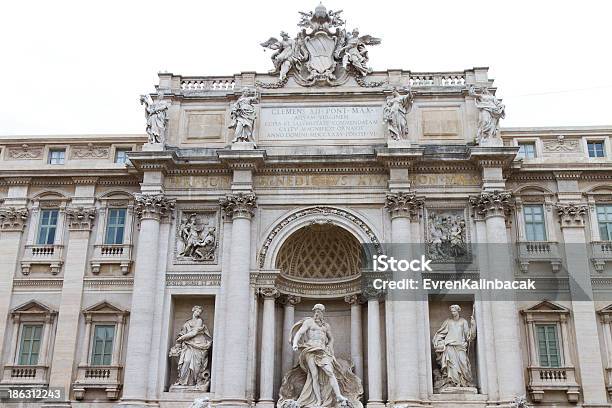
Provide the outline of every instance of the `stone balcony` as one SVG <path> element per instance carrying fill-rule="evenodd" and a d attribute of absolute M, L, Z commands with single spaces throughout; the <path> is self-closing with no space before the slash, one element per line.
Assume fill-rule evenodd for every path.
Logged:
<path fill-rule="evenodd" d="M 569 367 L 548 368 L 538 367 L 528 367 L 529 377 L 529 392 L 534 402 L 541 402 L 546 392 L 555 392 L 560 391 L 565 392 L 568 402 L 573 403 L 579 402 L 580 388 L 575 379 L 575 367 Z"/>
<path fill-rule="evenodd" d="M 120 266 L 122 274 L 126 276 L 129 272 L 132 261 L 132 245 L 126 244 L 120 244 L 116 245 L 94 245 L 94 253 L 90 262 L 91 268 L 93 274 L 98 274 L 102 265 L 109 264 L 117 264 Z"/>
<path fill-rule="evenodd" d="M 533 262 L 539 262 L 550 263 L 553 272 L 558 272 L 562 264 L 558 242 L 550 241 L 522 241 L 517 243 L 518 247 L 518 260 L 520 268 L 523 273 L 527 273 L 529 268 L 529 264 Z"/>
<path fill-rule="evenodd" d="M 25 252 L 21 265 L 23 275 L 29 275 L 32 265 L 48 265 L 50 271 L 53 275 L 57 275 L 60 271 L 63 263 L 63 252 L 64 246 L 55 244 L 56 245 L 26 245 Z"/>
<path fill-rule="evenodd" d="M 79 365 L 76 379 L 72 386 L 72 389 L 77 400 L 82 400 L 85 394 L 88 389 L 101 389 L 105 391 L 108 399 L 113 400 L 118 399 L 122 383 L 122 367 L 113 365 L 105 366 L 101 366 Z"/>
<path fill-rule="evenodd" d="M 48 373 L 48 367 L 44 365 L 17 365 L 5 364 L 1 384 L 18 385 L 44 385 L 48 383 L 47 375 Z"/>
<path fill-rule="evenodd" d="M 591 259 L 593 263 L 594 267 L 597 272 L 603 272 L 606 262 L 612 262 L 612 241 L 591 241 L 591 252 L 592 256 Z"/>

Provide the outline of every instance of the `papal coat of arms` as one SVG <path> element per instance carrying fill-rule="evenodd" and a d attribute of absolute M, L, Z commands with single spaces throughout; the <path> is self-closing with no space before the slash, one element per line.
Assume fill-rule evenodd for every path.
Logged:
<path fill-rule="evenodd" d="M 280 39 L 273 37 L 260 44 L 265 48 L 275 50 L 271 57 L 274 67 L 270 74 L 279 74 L 280 85 L 287 81 L 288 75 L 293 74 L 297 82 L 304 86 L 311 86 L 320 83 L 334 86 L 344 84 L 350 75 L 360 78 L 365 77 L 372 70 L 367 66 L 368 60 L 367 46 L 381 44 L 381 39 L 367 35 L 360 36 L 357 28 L 348 33 L 344 27 L 345 23 L 340 17 L 341 11 L 328 10 L 321 4 L 312 12 L 300 12 L 301 20 L 297 25 L 302 28 L 295 38 L 291 38 L 286 32 L 281 32 Z"/>

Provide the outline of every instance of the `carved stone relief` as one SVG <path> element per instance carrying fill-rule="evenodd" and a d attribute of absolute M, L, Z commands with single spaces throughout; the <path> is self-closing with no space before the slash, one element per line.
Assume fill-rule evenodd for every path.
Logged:
<path fill-rule="evenodd" d="M 43 152 L 43 146 L 29 146 L 28 144 L 24 144 L 18 147 L 12 147 L 8 148 L 8 158 L 14 160 L 31 160 L 38 159 L 42 158 Z"/>
<path fill-rule="evenodd" d="M 106 146 L 97 146 L 91 143 L 84 145 L 71 147 L 71 159 L 105 159 L 109 157 L 110 147 Z"/>
<path fill-rule="evenodd" d="M 543 144 L 544 151 L 549 152 L 570 152 L 578 150 L 579 142 L 578 140 L 566 140 L 563 135 L 558 135 L 556 140 L 545 141 Z"/>
<path fill-rule="evenodd" d="M 462 209 L 455 209 L 443 210 L 427 210 L 426 232 L 427 256 L 436 262 L 462 262 L 469 261 L 470 251 L 468 240 L 467 226 L 465 218 L 465 211 Z"/>
<path fill-rule="evenodd" d="M 215 211 L 187 210 L 182 210 L 177 225 L 175 249 L 175 263 L 216 263 L 218 243 L 217 213 Z"/>

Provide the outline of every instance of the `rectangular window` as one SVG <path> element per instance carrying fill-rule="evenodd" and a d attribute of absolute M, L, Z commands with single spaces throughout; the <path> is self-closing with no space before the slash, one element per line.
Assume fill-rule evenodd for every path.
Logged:
<path fill-rule="evenodd" d="M 49 151 L 48 158 L 48 162 L 49 164 L 58 165 L 64 164 L 65 158 L 65 149 L 52 149 L 50 150 Z"/>
<path fill-rule="evenodd" d="M 57 227 L 59 210 L 54 209 L 45 209 L 40 212 L 38 235 L 37 244 L 40 245 L 50 245 L 54 244 L 55 240 L 55 236 Z"/>
<path fill-rule="evenodd" d="M 536 326 L 539 358 L 541 367 L 561 367 L 561 362 L 560 358 L 559 343 L 557 333 L 557 326 L 554 324 Z"/>
<path fill-rule="evenodd" d="M 123 244 L 126 218 L 126 208 L 121 208 L 119 209 L 109 209 L 108 213 L 106 230 L 105 243 L 111 245 Z"/>
<path fill-rule="evenodd" d="M 612 205 L 599 205 L 596 207 L 597 213 L 597 217 L 600 235 L 600 240 L 612 241 Z"/>
<path fill-rule="evenodd" d="M 18 363 L 20 365 L 37 365 L 39 356 L 42 332 L 42 324 L 24 324 L 22 327 L 21 339 Z"/>
<path fill-rule="evenodd" d="M 131 149 L 119 148 L 120 149 L 116 149 L 115 156 L 115 163 L 121 164 L 125 164 L 128 160 L 127 153 L 131 151 Z"/>
<path fill-rule="evenodd" d="M 547 239 L 545 226 L 543 205 L 526 205 L 523 209 L 525 225 L 526 239 L 529 241 L 544 241 Z"/>
<path fill-rule="evenodd" d="M 98 365 L 110 365 L 112 362 L 112 355 L 115 326 L 113 325 L 95 325 L 91 361 L 91 365 L 97 366 Z"/>
<path fill-rule="evenodd" d="M 524 142 L 522 143 L 518 143 L 519 149 L 518 153 L 518 157 L 525 158 L 535 158 L 536 156 L 536 152 L 535 143 L 531 142 Z"/>
<path fill-rule="evenodd" d="M 588 153 L 589 157 L 594 158 L 598 158 L 605 157 L 604 146 L 604 142 L 602 141 L 591 141 L 587 142 Z"/>

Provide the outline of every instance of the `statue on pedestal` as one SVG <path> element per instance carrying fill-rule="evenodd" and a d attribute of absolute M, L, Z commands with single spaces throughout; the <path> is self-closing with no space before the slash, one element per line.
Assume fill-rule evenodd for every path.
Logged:
<path fill-rule="evenodd" d="M 242 94 L 234 104 L 232 104 L 230 112 L 231 118 L 231 122 L 228 128 L 235 129 L 232 143 L 241 142 L 254 142 L 253 136 L 254 124 L 256 118 L 256 114 L 254 104 L 258 103 L 258 98 L 256 91 L 245 88 L 242 92 Z"/>
<path fill-rule="evenodd" d="M 396 87 L 393 91 L 393 95 L 386 98 L 386 103 L 383 112 L 383 119 L 387 124 L 387 128 L 391 138 L 396 141 L 408 139 L 408 129 L 406 116 L 410 111 L 412 106 L 413 96 L 412 92 L 408 89 L 406 95 L 401 95 Z"/>
<path fill-rule="evenodd" d="M 140 102 L 145 105 L 146 130 L 148 137 L 148 143 L 153 144 L 165 144 L 166 128 L 168 122 L 167 115 L 167 111 L 171 103 L 163 99 L 164 93 L 160 92 L 156 100 L 154 100 L 150 97 L 145 95 L 140 95 Z"/>
<path fill-rule="evenodd" d="M 292 336 L 291 341 L 294 351 L 300 351 L 299 363 L 284 376 L 279 393 L 278 407 L 306 408 L 333 407 L 340 407 L 363 408 L 359 399 L 363 391 L 361 380 L 353 373 L 351 364 L 335 357 L 333 346 L 334 341 L 329 324 L 325 321 L 323 315 L 326 308 L 321 304 L 316 304 L 313 308 L 313 316 L 298 321 L 293 327 L 291 332 Z"/>
<path fill-rule="evenodd" d="M 451 305 L 450 309 L 452 317 L 445 320 L 434 336 L 432 341 L 434 350 L 436 355 L 436 360 L 439 366 L 440 377 L 437 382 L 438 388 L 436 391 L 444 392 L 476 392 L 472 379 L 472 375 L 468 352 L 471 343 L 476 337 L 476 325 L 473 315 L 469 324 L 466 319 L 462 318 L 460 314 L 461 309 L 459 305 Z"/>
<path fill-rule="evenodd" d="M 177 379 L 173 386 L 183 386 L 192 387 L 196 390 L 201 391 L 208 392 L 210 384 L 209 353 L 212 343 L 212 338 L 206 326 L 200 316 L 203 310 L 201 306 L 194 306 L 192 309 L 193 314 L 191 319 L 187 320 L 183 325 L 176 340 L 176 344 L 170 349 L 169 357 L 179 357 Z"/>
<path fill-rule="evenodd" d="M 477 136 L 477 140 L 479 143 L 490 138 L 497 138 L 499 135 L 499 120 L 505 117 L 505 105 L 492 94 L 489 91 L 486 87 L 478 88 L 471 86 L 469 89 L 469 95 L 475 98 L 477 107 L 479 111 L 479 118 Z"/>

